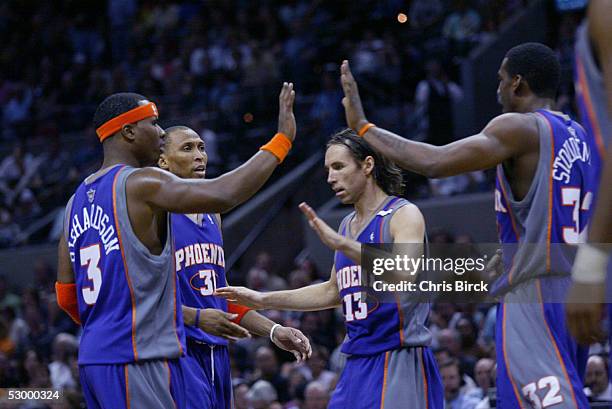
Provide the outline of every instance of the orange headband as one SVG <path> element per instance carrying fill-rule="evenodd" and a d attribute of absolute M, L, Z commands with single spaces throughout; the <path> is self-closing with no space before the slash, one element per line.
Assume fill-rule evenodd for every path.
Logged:
<path fill-rule="evenodd" d="M 152 102 L 147 103 L 147 104 L 139 106 L 120 115 L 108 121 L 95 130 L 101 142 L 121 129 L 124 125 L 137 122 L 152 116 L 158 117 L 158 111 L 155 104 Z"/>

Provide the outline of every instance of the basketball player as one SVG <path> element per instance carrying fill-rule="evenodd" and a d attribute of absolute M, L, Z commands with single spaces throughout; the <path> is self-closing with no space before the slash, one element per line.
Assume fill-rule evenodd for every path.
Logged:
<path fill-rule="evenodd" d="M 187 398 L 189 408 L 206 407 L 224 409 L 232 407 L 232 388 L 227 338 L 248 336 L 249 332 L 262 336 L 269 336 L 273 343 L 282 349 L 291 351 L 299 362 L 310 354 L 309 340 L 297 329 L 282 326 L 247 308 L 234 304 L 212 294 L 216 288 L 226 286 L 225 261 L 221 231 L 221 219 L 219 214 L 172 214 L 170 217 L 174 241 L 176 271 L 178 275 L 181 301 L 184 307 L 185 327 L 187 342 L 186 355 L 183 359 L 183 369 L 189 372 L 190 392 Z M 185 179 L 204 179 L 208 160 L 204 142 L 196 132 L 185 126 L 177 126 L 166 129 L 163 148 L 158 163 L 159 167 Z M 205 394 L 208 390 L 212 391 L 212 397 Z M 204 404 L 209 399 L 209 405 Z"/>
<path fill-rule="evenodd" d="M 328 282 L 293 290 L 261 293 L 242 287 L 227 287 L 216 290 L 219 295 L 252 307 L 306 311 L 321 310 L 342 305 L 346 320 L 347 338 L 342 346 L 342 353 L 350 354 L 328 407 L 336 409 L 406 408 L 443 408 L 443 391 L 435 360 L 429 348 L 431 334 L 425 325 L 429 312 L 429 304 L 378 302 L 373 292 L 362 298 L 360 255 L 361 243 L 423 243 L 425 232 L 424 219 L 416 206 L 397 196 L 401 189 L 401 175 L 399 169 L 384 159 L 352 130 L 345 130 L 333 136 L 326 147 L 325 164 L 328 174 L 328 182 L 342 203 L 353 205 L 354 209 L 342 222 L 337 233 L 319 219 L 309 205 L 301 204 L 300 208 L 308 217 L 310 223 L 326 245 L 336 251 L 334 264 Z"/>
<path fill-rule="evenodd" d="M 605 159 L 604 167 L 592 222 L 589 227 L 589 242 L 594 244 L 581 244 L 572 271 L 574 282 L 568 298 L 567 312 L 568 326 L 578 341 L 586 345 L 602 338 L 601 320 L 605 298 L 606 264 L 610 269 L 610 243 L 612 243 L 612 143 L 612 62 L 612 0 L 591 0 L 587 13 L 588 22 L 582 25 L 577 32 L 576 49 L 576 82 L 577 100 L 583 122 L 587 131 L 597 142 L 598 147 Z M 601 243 L 608 243 L 608 248 L 602 248 Z M 607 145 L 607 153 L 603 152 Z"/>
<path fill-rule="evenodd" d="M 502 296 L 497 313 L 496 345 L 498 367 L 497 382 L 499 408 L 538 408 L 556 405 L 555 408 L 588 408 L 581 381 L 585 366 L 587 350 L 579 347 L 566 331 L 563 300 L 569 283 L 570 259 L 559 255 L 559 246 L 551 243 L 575 243 L 579 241 L 589 218 L 589 205 L 599 172 L 595 144 L 580 125 L 561 113 L 552 110 L 560 75 L 560 66 L 554 52 L 543 44 L 527 43 L 515 47 L 508 51 L 498 72 L 499 82 L 497 93 L 504 113 L 492 120 L 480 133 L 443 146 L 434 146 L 405 139 L 388 131 L 376 127 L 366 119 L 355 82 L 347 61 L 343 61 L 341 77 L 345 96 L 343 103 L 348 124 L 378 151 L 401 167 L 432 178 L 444 177 L 497 166 L 495 205 L 500 239 L 504 250 L 504 274 L 493 283 L 493 294 Z M 542 302 L 554 299 L 557 303 Z"/>
<path fill-rule="evenodd" d="M 172 233 L 167 213 L 224 212 L 249 198 L 260 188 L 288 152 L 296 130 L 292 108 L 295 95 L 291 84 L 285 83 L 280 94 L 279 133 L 244 165 L 227 174 L 213 180 L 184 180 L 158 168 L 148 167 L 157 163 L 164 131 L 157 125 L 158 112 L 154 104 L 139 94 L 123 93 L 111 95 L 99 105 L 94 116 L 94 124 L 104 152 L 103 166 L 81 184 L 67 206 L 64 231 L 59 244 L 58 281 L 56 285 L 58 304 L 84 327 L 79 350 L 80 379 L 88 408 L 183 408 L 185 387 L 178 359 L 184 352 L 184 335 L 181 309 L 177 307 L 177 294 L 172 247 Z"/>

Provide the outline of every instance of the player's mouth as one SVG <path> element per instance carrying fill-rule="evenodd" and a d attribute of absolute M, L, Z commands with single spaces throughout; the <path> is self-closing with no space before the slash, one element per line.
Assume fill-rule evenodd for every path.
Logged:
<path fill-rule="evenodd" d="M 335 190 L 334 188 L 335 196 L 338 197 L 339 197 L 346 193 L 346 191 L 342 188 L 336 188 Z"/>
<path fill-rule="evenodd" d="M 204 165 L 199 165 L 201 166 L 196 166 L 194 169 L 194 173 L 198 175 L 203 177 L 205 174 L 206 170 L 206 166 Z"/>

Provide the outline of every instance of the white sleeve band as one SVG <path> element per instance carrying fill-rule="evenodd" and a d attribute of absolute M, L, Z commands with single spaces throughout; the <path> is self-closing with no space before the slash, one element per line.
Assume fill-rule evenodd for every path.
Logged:
<path fill-rule="evenodd" d="M 590 244 L 587 243 L 581 244 L 577 253 L 572 270 L 572 277 L 575 282 L 586 284 L 600 284 L 605 282 L 606 278 L 606 271 L 609 255 L 607 252 Z"/>
<path fill-rule="evenodd" d="M 281 326 L 282 325 L 277 323 L 273 325 L 270 331 L 270 335 L 269 333 L 270 339 L 273 343 L 274 341 L 273 336 L 276 328 Z"/>

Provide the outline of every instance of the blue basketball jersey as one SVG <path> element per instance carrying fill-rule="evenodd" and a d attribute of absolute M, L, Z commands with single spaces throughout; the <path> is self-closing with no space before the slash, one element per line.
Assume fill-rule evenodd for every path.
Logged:
<path fill-rule="evenodd" d="M 78 188 L 67 206 L 64 230 L 75 276 L 79 314 L 83 328 L 79 351 L 79 364 L 113 364 L 135 362 L 141 360 L 179 358 L 183 353 L 185 343 L 181 310 L 178 302 L 177 283 L 172 255 L 172 233 L 169 224 L 165 246 L 161 254 L 153 256 L 139 240 L 133 231 L 129 219 L 125 189 L 127 178 L 137 169 L 118 165 L 88 177 Z"/>
<path fill-rule="evenodd" d="M 216 288 L 227 286 L 222 235 L 215 214 L 205 214 L 195 215 L 196 221 L 187 215 L 179 214 L 171 214 L 171 220 L 174 236 L 175 267 L 178 275 L 181 297 L 183 305 L 200 309 L 211 308 L 227 311 L 227 300 L 213 295 Z M 227 340 L 207 333 L 193 326 L 185 325 L 187 336 L 201 342 L 218 345 L 228 345 Z"/>
<path fill-rule="evenodd" d="M 535 115 L 539 129 L 539 160 L 534 177 L 528 192 L 522 200 L 515 200 L 501 164 L 497 168 L 495 202 L 499 239 L 503 246 L 504 273 L 494 284 L 492 288 L 494 293 L 504 292 L 518 283 L 544 275 L 567 275 L 571 270 L 572 258 L 557 243 L 573 244 L 585 241 L 587 224 L 592 212 L 592 202 L 597 189 L 601 165 L 595 142 L 578 123 L 564 115 L 545 110 L 538 110 Z"/>
<path fill-rule="evenodd" d="M 425 324 L 429 313 L 429 303 L 406 303 L 398 299 L 395 303 L 379 301 L 375 292 L 362 286 L 361 267 L 341 252 L 335 252 L 335 273 L 345 319 L 347 336 L 342 347 L 342 352 L 357 355 L 370 355 L 399 348 L 403 346 L 427 346 L 431 340 L 431 335 Z M 398 209 L 408 204 L 406 200 L 396 197 L 389 197 L 378 211 L 354 239 L 362 243 L 393 243 L 389 228 L 390 220 Z M 341 223 L 338 233 L 351 238 L 350 225 L 355 213 L 351 212 Z M 362 299 L 362 291 L 368 290 L 367 300 Z"/>

